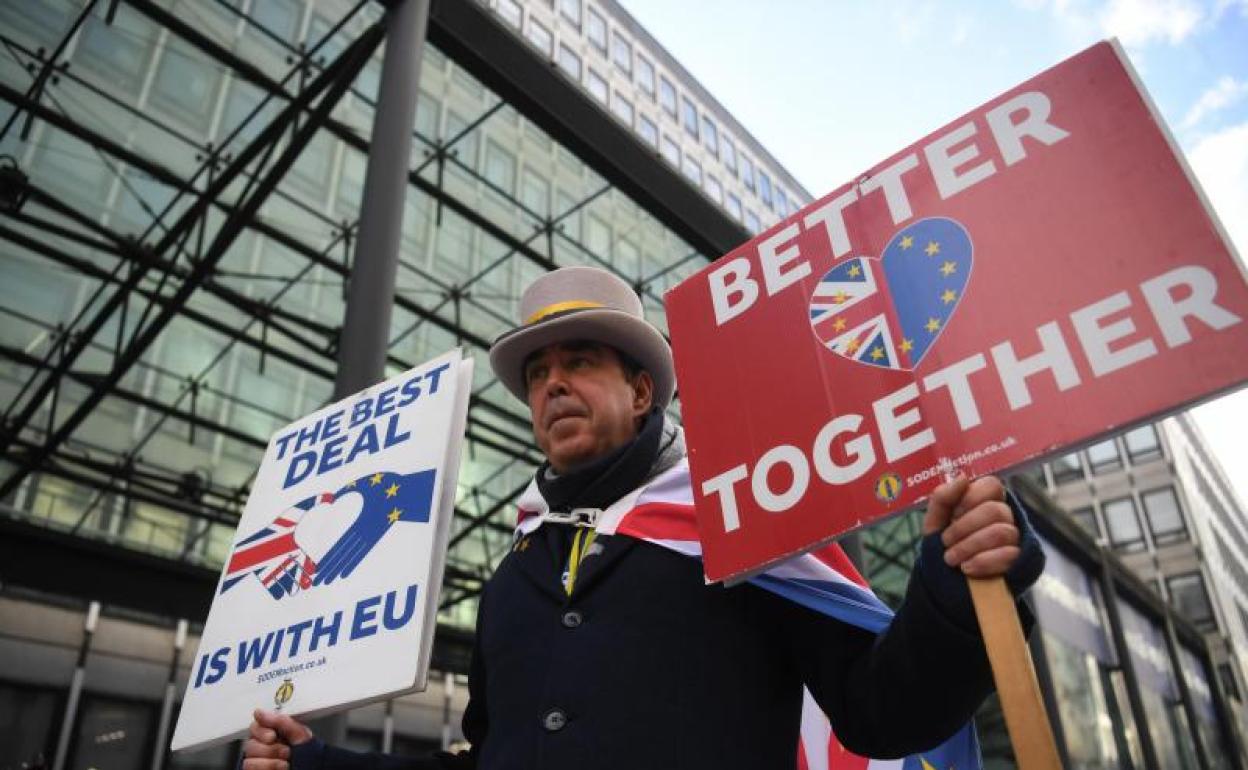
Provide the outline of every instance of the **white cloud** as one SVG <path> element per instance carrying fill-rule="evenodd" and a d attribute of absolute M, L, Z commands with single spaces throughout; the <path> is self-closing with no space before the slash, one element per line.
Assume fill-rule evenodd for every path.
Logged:
<path fill-rule="evenodd" d="M 1207 10 L 1203 0 L 1066 0 L 1014 0 L 1015 4 L 1025 9 L 1034 11 L 1047 9 L 1067 34 L 1080 39 L 1115 36 L 1128 48 L 1139 48 L 1155 42 L 1163 42 L 1173 45 L 1179 44 L 1199 30 L 1202 24 L 1219 15 L 1232 3 L 1248 8 L 1248 0 L 1217 0 L 1217 9 Z"/>
<path fill-rule="evenodd" d="M 1194 172 L 1241 256 L 1248 255 L 1248 120 L 1206 136 L 1198 142 L 1188 155 Z"/>
<path fill-rule="evenodd" d="M 1181 128 L 1190 129 L 1196 126 L 1210 115 L 1229 106 L 1248 94 L 1248 81 L 1236 81 L 1232 76 L 1224 76 L 1216 84 L 1201 95 L 1189 110 L 1182 122 Z"/>
<path fill-rule="evenodd" d="M 1142 46 L 1158 40 L 1163 40 L 1173 45 L 1181 42 L 1194 32 L 1204 17 L 1204 9 L 1195 0 L 1111 0 L 1100 15 L 1101 30 L 1107 35 L 1116 36 L 1127 46 Z"/>
<path fill-rule="evenodd" d="M 1206 136 L 1200 140 L 1188 155 L 1194 171 L 1241 257 L 1248 257 L 1248 121 Z M 1242 428 L 1248 423 L 1248 391 L 1241 391 L 1196 409 L 1194 415 L 1242 501 L 1248 502 L 1248 450 Z"/>

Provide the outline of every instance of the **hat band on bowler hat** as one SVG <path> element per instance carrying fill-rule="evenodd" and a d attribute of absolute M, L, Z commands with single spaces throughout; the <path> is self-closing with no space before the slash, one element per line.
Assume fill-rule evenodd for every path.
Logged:
<path fill-rule="evenodd" d="M 601 303 L 589 301 L 577 300 L 572 300 L 548 305 L 538 310 L 528 317 L 524 322 L 525 325 L 533 324 L 543 319 L 555 314 L 571 310 L 600 308 L 607 307 Z"/>

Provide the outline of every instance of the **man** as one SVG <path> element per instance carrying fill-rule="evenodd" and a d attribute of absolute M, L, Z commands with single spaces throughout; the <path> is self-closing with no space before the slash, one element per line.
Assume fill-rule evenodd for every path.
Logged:
<path fill-rule="evenodd" d="M 503 385 L 529 405 L 535 439 L 547 459 L 520 500 L 520 523 L 513 551 L 502 560 L 481 597 L 464 730 L 472 751 L 421 759 L 359 754 L 323 745 L 298 720 L 258 710 L 245 751 L 244 770 L 336 770 L 350 768 L 717 768 L 796 768 L 804 684 L 847 749 L 864 756 L 896 757 L 931 748 L 956 732 L 992 688 L 990 673 L 963 576 L 1004 576 L 1016 594 L 1038 578 L 1044 559 L 1022 516 L 1006 505 L 1004 488 L 996 478 L 956 479 L 934 492 L 924 522 L 925 537 L 903 606 L 887 629 L 878 635 L 782 598 L 757 585 L 705 585 L 692 528 L 692 502 L 682 431 L 663 416 L 676 388 L 670 350 L 663 336 L 643 319 L 641 302 L 625 283 L 602 270 L 576 266 L 540 277 L 521 297 L 521 326 L 498 337 L 490 351 L 491 366 Z"/>

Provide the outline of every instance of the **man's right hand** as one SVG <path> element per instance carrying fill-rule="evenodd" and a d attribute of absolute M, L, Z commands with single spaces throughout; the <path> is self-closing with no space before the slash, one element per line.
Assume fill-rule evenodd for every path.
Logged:
<path fill-rule="evenodd" d="M 257 709 L 253 714 L 253 721 L 250 727 L 250 736 L 244 745 L 244 759 L 241 770 L 289 770 L 290 765 L 291 747 L 299 745 L 312 739 L 313 735 L 309 728 L 292 717 L 276 712 Z"/>

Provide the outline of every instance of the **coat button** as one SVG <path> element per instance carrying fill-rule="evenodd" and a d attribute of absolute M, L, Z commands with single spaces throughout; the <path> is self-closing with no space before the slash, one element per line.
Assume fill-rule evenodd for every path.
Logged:
<path fill-rule="evenodd" d="M 556 708 L 548 711 L 543 717 L 542 722 L 544 729 L 550 732 L 556 732 L 564 728 L 568 722 L 568 718 L 565 712 L 560 709 Z"/>
<path fill-rule="evenodd" d="M 571 629 L 579 627 L 583 621 L 583 615 L 578 611 L 572 610 L 563 614 L 561 620 L 563 627 Z"/>

